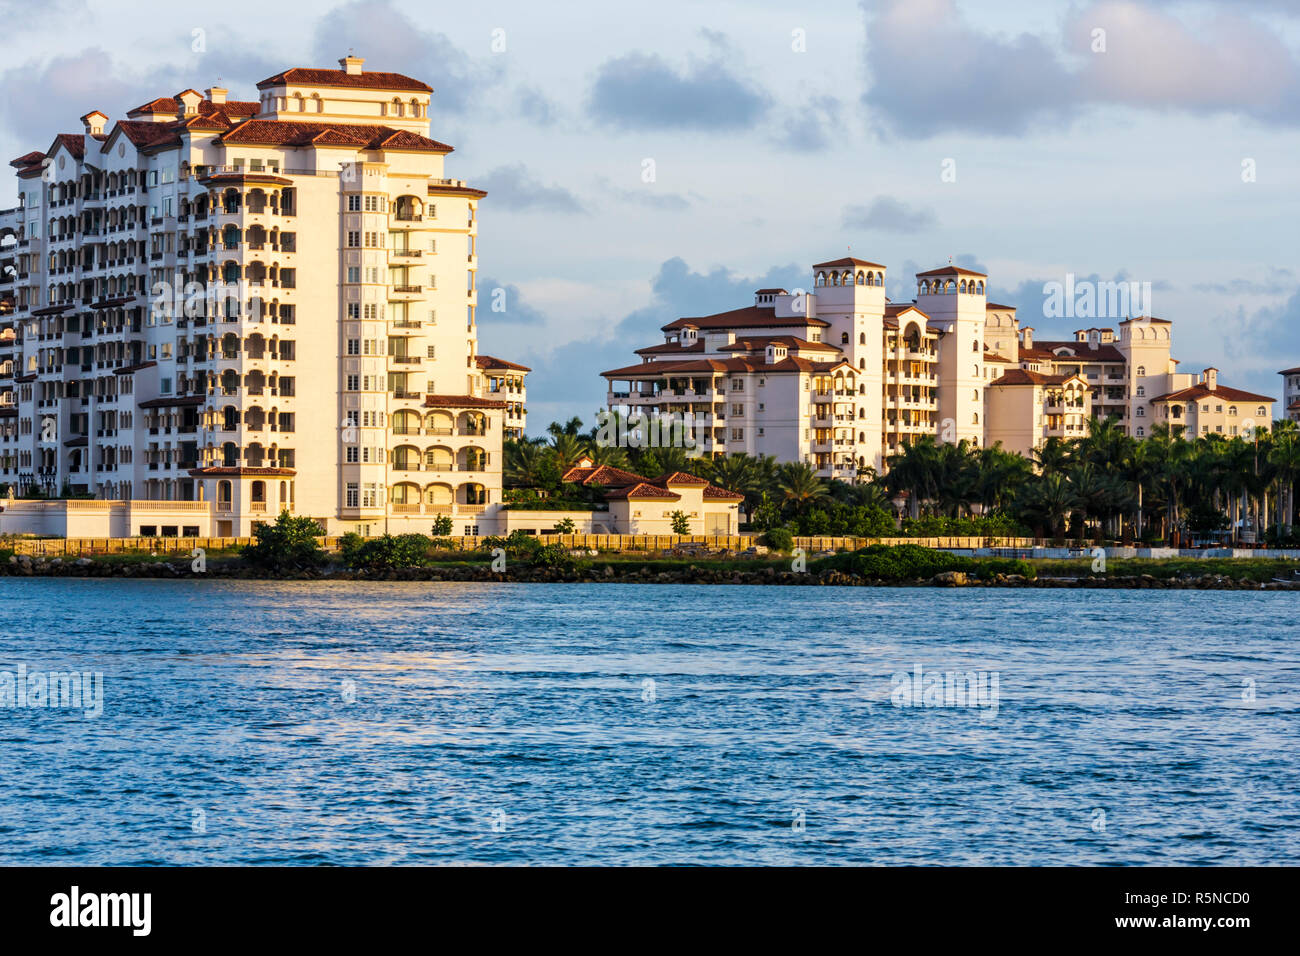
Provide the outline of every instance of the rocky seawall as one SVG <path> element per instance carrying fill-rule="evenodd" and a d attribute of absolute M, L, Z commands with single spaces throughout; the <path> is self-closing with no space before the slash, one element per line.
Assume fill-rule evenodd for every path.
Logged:
<path fill-rule="evenodd" d="M 882 581 L 834 570 L 785 571 L 769 566 L 747 570 L 713 568 L 699 564 L 667 570 L 639 566 L 634 563 L 599 564 L 578 568 L 535 568 L 521 562 L 505 571 L 492 571 L 490 566 L 434 566 L 378 571 L 358 571 L 332 566 L 319 569 L 270 571 L 246 566 L 238 560 L 213 560 L 197 572 L 188 559 L 117 562 L 87 558 L 49 559 L 14 556 L 0 566 L 0 576 L 153 579 L 347 580 L 455 582 L 599 583 L 889 587 L 955 587 L 1161 589 L 1300 591 L 1300 581 L 1283 583 L 1241 580 L 1218 574 L 1187 575 L 1163 578 L 1150 575 L 1092 575 L 1084 577 L 997 575 L 982 580 L 958 571 L 943 572 L 928 579 Z"/>

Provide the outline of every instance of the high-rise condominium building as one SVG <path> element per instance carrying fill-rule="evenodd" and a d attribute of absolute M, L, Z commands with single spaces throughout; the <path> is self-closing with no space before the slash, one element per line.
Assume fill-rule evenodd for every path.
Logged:
<path fill-rule="evenodd" d="M 1247 422 L 1268 426 L 1273 399 L 1219 385 L 1213 368 L 1202 377 L 1179 372 L 1170 354 L 1170 322 L 1144 316 L 1121 322 L 1119 335 L 1109 329 L 1079 330 L 1070 341 L 1033 342 L 1033 328 L 1020 328 L 1014 307 L 987 302 L 987 275 L 952 266 L 916 274 L 916 298 L 908 303 L 891 303 L 884 294 L 886 266 L 853 257 L 814 264 L 810 292 L 759 289 L 752 305 L 716 314 L 679 318 L 662 327 L 665 342 L 637 350 L 641 362 L 605 372 L 608 408 L 630 416 L 690 418 L 696 443 L 711 455 L 743 453 L 808 463 L 823 477 L 849 480 L 887 467 L 888 457 L 923 434 L 944 442 L 1003 447 L 1026 455 L 1052 437 L 1082 438 L 1091 417 L 1115 417 L 1130 434 L 1143 437 L 1157 421 L 1196 433 L 1234 434 Z M 1204 391 L 1219 396 L 1202 401 Z"/>
<path fill-rule="evenodd" d="M 21 495 L 33 489 L 131 504 L 114 512 L 112 533 L 193 533 L 241 536 L 282 509 L 320 519 L 330 532 L 429 531 L 437 515 L 450 516 L 456 535 L 494 527 L 501 499 L 501 442 L 524 428 L 524 366 L 476 354 L 477 213 L 485 193 L 444 175 L 450 146 L 429 137 L 432 87 L 406 75 L 362 70 L 364 60 L 349 55 L 334 69 L 292 68 L 259 82 L 257 100 L 233 101 L 221 87 L 152 100 L 116 120 L 94 110 L 82 116 L 83 131 L 55 135 L 48 147 L 15 159 L 19 203 L 0 217 L 0 481 Z M 88 515 L 97 506 L 74 501 Z"/>

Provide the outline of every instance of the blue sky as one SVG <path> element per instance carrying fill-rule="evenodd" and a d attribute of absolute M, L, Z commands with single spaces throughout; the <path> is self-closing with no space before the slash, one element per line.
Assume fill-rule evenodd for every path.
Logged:
<path fill-rule="evenodd" d="M 79 126 L 76 117 L 95 107 L 117 118 L 139 102 L 221 80 L 234 97 L 253 98 L 256 81 L 289 66 L 330 66 L 351 47 L 371 68 L 409 73 L 433 84 L 432 136 L 457 146 L 447 170 L 491 191 L 481 210 L 480 289 L 507 288 L 506 313 L 480 312 L 480 350 L 529 364 L 530 431 L 573 413 L 590 420 L 605 392 L 597 371 L 634 362 L 633 349 L 662 340 L 657 327 L 674 318 L 744 305 L 759 285 L 808 285 L 807 265 L 846 252 L 888 264 L 892 297 L 911 299 L 910 273 L 954 260 L 986 270 L 995 300 L 1014 303 L 1040 338 L 1065 338 L 1079 322 L 1043 319 L 1043 283 L 1074 275 L 1152 282 L 1156 314 L 1175 322 L 1175 353 L 1187 371 L 1215 364 L 1227 383 L 1278 395 L 1278 369 L 1300 365 L 1300 161 L 1300 4 L 1289 0 L 1052 2 L 1048 0 L 874 0 L 822 4 L 661 1 L 650 5 L 412 2 L 369 0 L 312 8 L 235 0 L 210 6 L 59 0 L 42 8 L 0 0 L 11 56 L 0 74 L 0 143 L 12 158 Z"/>

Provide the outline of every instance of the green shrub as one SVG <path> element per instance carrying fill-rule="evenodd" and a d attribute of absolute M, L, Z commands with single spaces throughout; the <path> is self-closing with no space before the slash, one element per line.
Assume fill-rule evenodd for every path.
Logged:
<path fill-rule="evenodd" d="M 854 552 L 843 552 L 814 562 L 814 570 L 830 569 L 848 572 L 873 580 L 892 581 L 924 580 L 947 571 L 961 571 L 983 580 L 988 580 L 998 574 L 1019 574 L 1027 578 L 1036 577 L 1036 570 L 1031 563 L 1018 559 L 972 558 L 911 544 L 893 546 L 885 545 L 872 545 Z"/>
<path fill-rule="evenodd" d="M 340 542 L 340 553 L 346 565 L 358 570 L 384 570 L 422 566 L 426 563 L 433 544 L 432 539 L 420 534 L 403 534 L 398 536 L 386 535 L 366 540 L 356 535 L 345 535 Z"/>
<path fill-rule="evenodd" d="M 573 519 L 566 517 L 557 522 L 554 529 L 555 533 L 565 535 L 570 534 L 574 534 L 576 530 L 576 526 Z"/>
<path fill-rule="evenodd" d="M 529 557 L 529 563 L 535 567 L 569 569 L 576 566 L 576 560 L 567 548 L 560 544 L 549 544 L 540 547 Z"/>
<path fill-rule="evenodd" d="M 452 518 L 448 515 L 443 514 L 435 516 L 432 526 L 432 536 L 436 538 L 443 538 L 448 537 L 452 534 L 453 527 Z"/>
<path fill-rule="evenodd" d="M 257 542 L 242 549 L 242 558 L 253 566 L 271 570 L 306 569 L 318 567 L 326 562 L 326 555 L 316 538 L 325 532 L 313 518 L 291 516 L 286 510 L 281 512 L 274 524 L 264 524 L 256 528 L 254 532 Z"/>
<path fill-rule="evenodd" d="M 676 510 L 670 514 L 671 528 L 673 534 L 678 535 L 690 535 L 690 526 L 689 519 L 685 513 L 680 510 Z"/>
<path fill-rule="evenodd" d="M 792 551 L 794 544 L 793 535 L 787 527 L 774 527 L 766 530 L 762 538 L 762 542 L 771 549 L 784 552 Z"/>

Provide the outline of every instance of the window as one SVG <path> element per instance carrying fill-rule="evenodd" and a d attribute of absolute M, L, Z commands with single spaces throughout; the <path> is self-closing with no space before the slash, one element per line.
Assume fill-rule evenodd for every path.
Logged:
<path fill-rule="evenodd" d="M 358 507 L 359 495 L 359 484 L 356 482 L 348 482 L 346 486 L 345 507 L 352 508 Z"/>
<path fill-rule="evenodd" d="M 351 284 L 361 283 L 361 274 L 360 267 L 348 267 L 346 274 L 347 278 L 346 281 Z M 355 308 L 351 304 L 349 308 Z"/>
<path fill-rule="evenodd" d="M 1267 417 L 1267 411 L 1265 406 L 1261 406 L 1257 408 L 1257 416 L 1262 417 Z"/>
<path fill-rule="evenodd" d="M 360 211 L 361 205 L 361 197 L 358 195 L 349 195 L 347 198 L 347 210 L 351 212 Z"/>
<path fill-rule="evenodd" d="M 1143 407 L 1139 406 L 1136 411 L 1136 417 L 1145 417 L 1145 410 Z"/>
<path fill-rule="evenodd" d="M 1146 376 L 1146 371 L 1144 366 L 1138 366 L 1136 375 L 1141 376 Z"/>
<path fill-rule="evenodd" d="M 1136 393 L 1137 397 L 1145 397 L 1145 386 L 1137 386 Z"/>
<path fill-rule="evenodd" d="M 346 243 L 348 248 L 355 248 L 360 247 L 360 231 L 348 231 Z"/>

